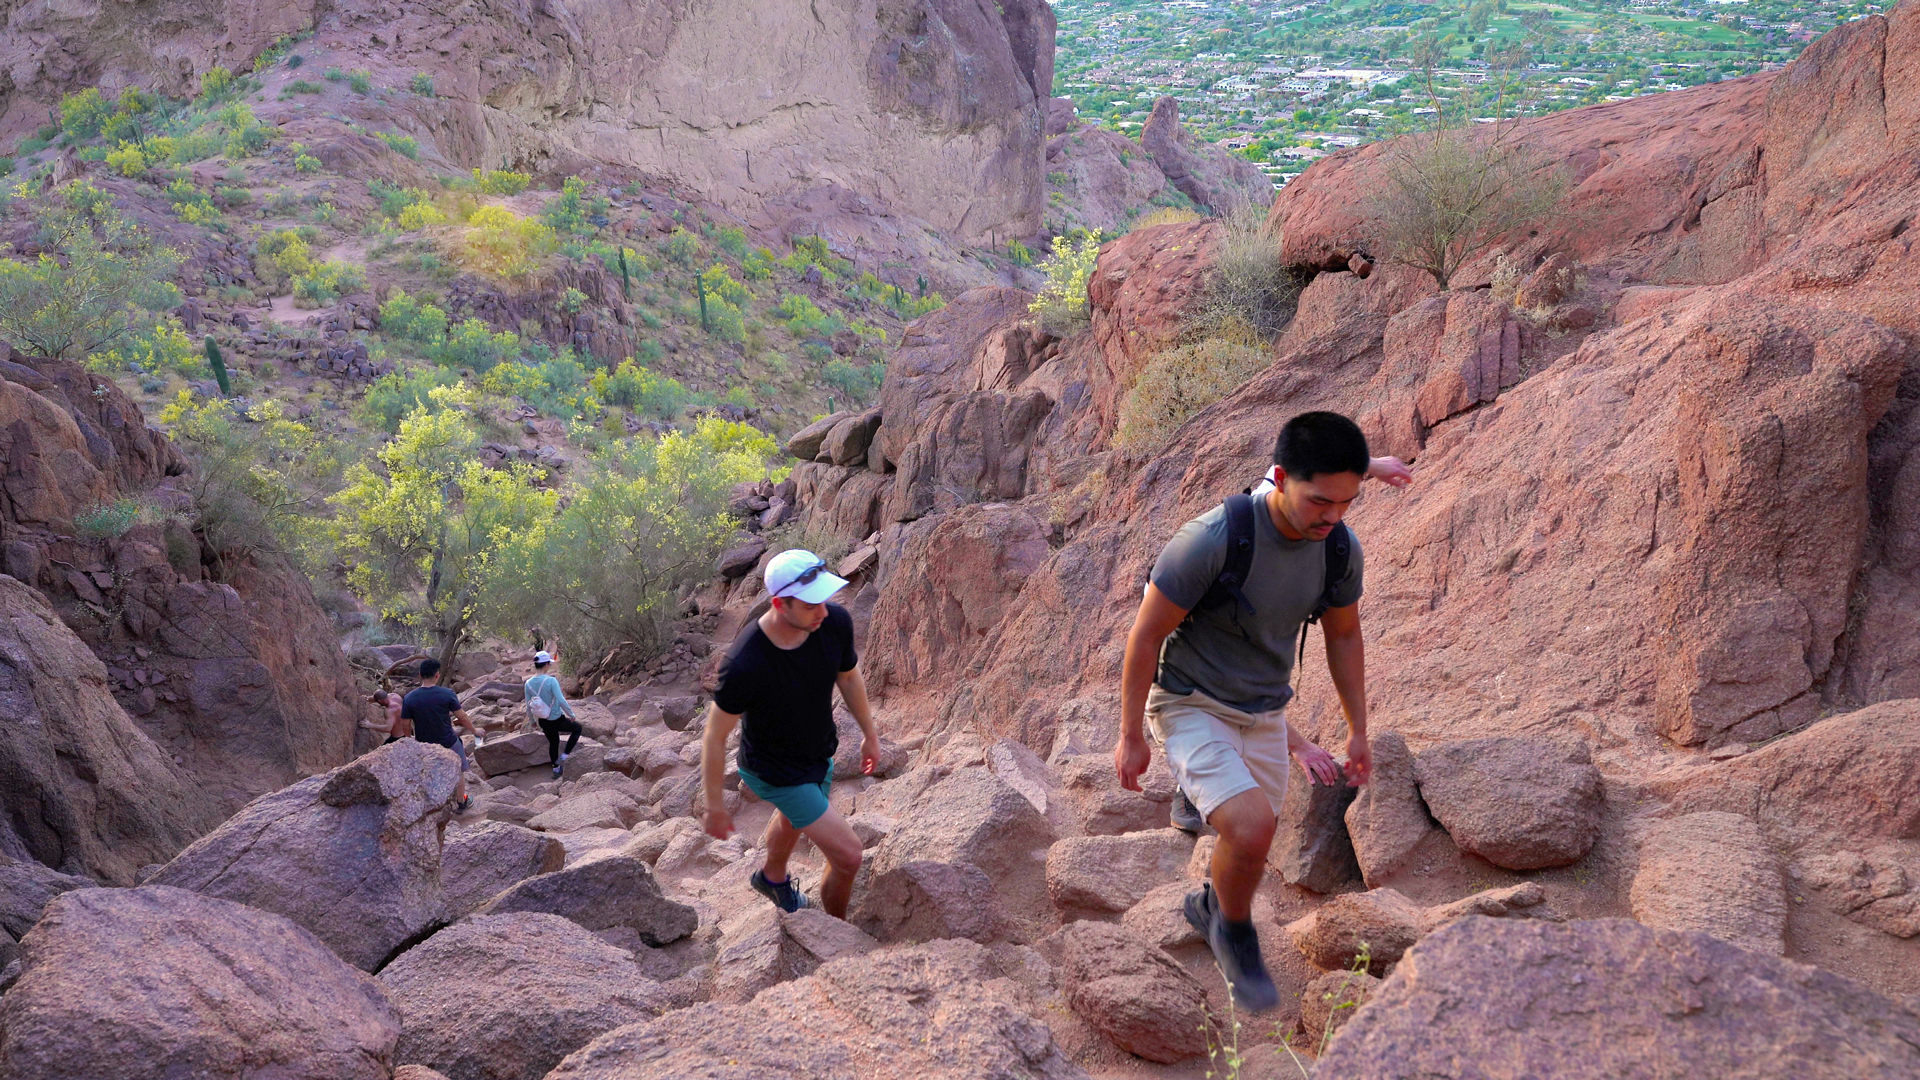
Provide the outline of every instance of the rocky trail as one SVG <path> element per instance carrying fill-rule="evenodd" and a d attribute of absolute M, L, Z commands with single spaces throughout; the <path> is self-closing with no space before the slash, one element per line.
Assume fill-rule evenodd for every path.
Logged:
<path fill-rule="evenodd" d="M 229 561 L 186 515 L 197 470 L 125 389 L 77 364 L 8 354 L 0 366 L 0 1080 L 615 1080 L 729 1078 L 1508 1080 L 1637 1077 L 1906 1080 L 1920 1075 L 1920 272 L 1920 2 L 1842 24 L 1780 72 L 1517 122 L 1513 134 L 1571 171 L 1563 213 L 1464 266 L 1447 288 L 1391 260 L 1364 209 L 1392 166 L 1385 144 L 1330 154 L 1275 196 L 1267 221 L 1299 303 L 1254 376 L 1145 449 L 1116 438 L 1124 403 L 1207 304 L 1228 228 L 1213 217 L 1142 227 L 1104 245 L 1087 281 L 1088 326 L 1059 335 L 1035 323 L 1026 279 L 956 252 L 1032 231 L 1047 169 L 1085 222 L 1121 224 L 1171 186 L 1190 202 L 1229 201 L 1237 170 L 1181 139 L 1174 108 L 1157 109 L 1152 162 L 1049 107 L 1051 14 L 1040 4 L 920 5 L 868 19 L 831 5 L 756 7 L 755 37 L 841 110 L 745 96 L 731 113 L 684 76 L 741 36 L 711 14 L 650 5 L 246 9 L 218 43 L 169 27 L 184 55 L 257 54 L 281 30 L 316 29 L 316 58 L 435 75 L 397 114 L 446 162 L 660 170 L 766 227 L 855 232 L 902 266 L 921 256 L 967 290 L 899 330 L 876 400 L 783 432 L 791 473 L 731 489 L 732 537 L 706 584 L 680 597 L 660 646 L 565 657 L 566 690 L 586 734 L 557 779 L 521 701 L 532 653 L 497 639 L 462 651 L 448 679 L 479 726 L 458 810 L 459 757 L 409 739 L 378 746 L 365 694 L 406 676 L 425 648 L 341 633 L 307 577 L 272 557 Z M 1282 1005 L 1258 1017 L 1237 1012 L 1181 901 L 1205 879 L 1215 838 L 1170 827 L 1174 782 L 1157 752 L 1136 793 L 1113 770 L 1121 652 L 1150 562 L 1175 528 L 1262 473 L 1279 423 L 1321 407 L 1356 417 L 1375 451 L 1412 462 L 1411 486 L 1365 490 L 1347 519 L 1363 541 L 1373 779 L 1361 789 L 1314 786 L 1296 766 L 1253 917 Z M 725 769 L 736 836 L 708 837 L 697 814 L 704 719 L 725 644 L 764 609 L 766 562 L 798 534 L 840 572 L 883 741 L 873 776 L 858 776 L 858 726 L 841 710 L 832 799 L 864 846 L 848 919 L 777 910 L 748 887 L 772 811 Z M 45 32 L 156 83 L 185 77 L 129 38 L 55 11 L 0 33 L 0 52 Z M 1342 720 L 1317 636 L 1311 636 L 1289 722 L 1325 747 L 1342 746 Z M 100 536 L 82 518 L 129 494 L 173 512 Z M 941 201 L 941 170 L 962 175 L 970 199 L 940 202 L 940 239 L 888 209 Z M 793 57 L 857 44 L 867 74 L 822 73 Z M 558 442 L 537 410 L 493 459 Z M 309 116 L 312 144 L 343 155 L 367 138 Z M 824 862 L 803 840 L 793 873 L 817 900 Z M 966 98 L 942 74 L 978 68 L 1000 96 Z M 635 126 L 649 94 L 684 121 L 671 131 Z M 344 301 L 320 314 L 345 335 L 368 311 Z M 915 124 L 967 130 L 966 140 L 929 140 Z M 328 108 L 372 110 L 333 86 Z"/>

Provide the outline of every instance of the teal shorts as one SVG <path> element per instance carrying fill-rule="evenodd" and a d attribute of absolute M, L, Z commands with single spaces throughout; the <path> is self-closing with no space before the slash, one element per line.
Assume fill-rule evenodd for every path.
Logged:
<path fill-rule="evenodd" d="M 772 786 L 744 768 L 739 769 L 740 778 L 754 794 L 780 811 L 796 829 L 805 829 L 825 814 L 830 807 L 829 796 L 833 774 L 832 763 L 828 762 L 826 775 L 821 782 L 786 786 Z"/>

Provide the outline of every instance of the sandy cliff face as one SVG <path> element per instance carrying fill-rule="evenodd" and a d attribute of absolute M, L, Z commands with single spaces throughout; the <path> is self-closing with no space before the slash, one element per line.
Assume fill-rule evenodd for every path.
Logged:
<path fill-rule="evenodd" d="M 44 122 L 45 106 L 82 85 L 132 83 L 184 94 L 213 62 L 241 68 L 279 33 L 310 30 L 332 65 L 370 68 L 380 84 L 405 86 L 415 72 L 433 77 L 435 98 L 399 93 L 381 111 L 455 167 L 611 165 L 680 185 L 741 216 L 809 192 L 843 192 L 870 203 L 869 212 L 908 214 L 967 244 L 1029 237 L 1041 227 L 1043 127 L 1052 83 L 1054 18 L 1044 0 L 793 0 L 737 5 L 697 5 L 678 0 L 594 0 L 524 4 L 493 0 L 455 6 L 418 2 L 266 4 L 240 1 L 21 9 L 0 38 L 0 58 L 10 74 L 3 130 L 14 134 Z"/>

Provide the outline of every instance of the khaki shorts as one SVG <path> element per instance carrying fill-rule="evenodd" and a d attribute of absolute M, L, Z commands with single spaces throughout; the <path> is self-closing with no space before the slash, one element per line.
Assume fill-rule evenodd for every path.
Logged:
<path fill-rule="evenodd" d="M 1248 714 L 1197 692 L 1180 696 L 1154 685 L 1146 702 L 1146 725 L 1162 746 L 1175 779 L 1205 818 L 1227 800 L 1244 791 L 1261 789 L 1278 815 L 1287 787 L 1289 770 L 1288 733 L 1283 710 Z"/>

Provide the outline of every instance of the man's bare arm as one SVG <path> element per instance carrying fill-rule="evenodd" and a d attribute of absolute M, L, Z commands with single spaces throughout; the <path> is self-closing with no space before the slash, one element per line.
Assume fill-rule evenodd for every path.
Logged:
<path fill-rule="evenodd" d="M 1371 756 L 1367 733 L 1367 705 L 1365 687 L 1364 651 L 1358 602 L 1344 607 L 1329 609 L 1322 617 L 1328 667 L 1347 720 L 1349 730 L 1347 772 L 1350 785 L 1364 784 L 1370 776 Z"/>
<path fill-rule="evenodd" d="M 1122 673 L 1121 732 L 1114 752 L 1116 771 L 1124 788 L 1140 791 L 1139 778 L 1151 761 L 1144 734 L 1145 704 L 1155 676 L 1162 644 L 1187 615 L 1186 609 L 1179 608 L 1155 586 L 1149 583 L 1126 643 Z"/>
<path fill-rule="evenodd" d="M 464 709 L 457 709 L 452 713 L 455 720 L 477 739 L 481 737 L 477 727 Z"/>
<path fill-rule="evenodd" d="M 733 832 L 731 817 L 724 804 L 724 780 L 727 740 L 742 717 L 724 711 L 716 704 L 710 705 L 702 741 L 701 775 L 705 802 L 705 827 L 708 834 L 724 840 Z"/>
<path fill-rule="evenodd" d="M 849 711 L 854 717 L 863 732 L 862 755 L 862 775 L 870 774 L 878 764 L 879 746 L 877 731 L 861 670 L 857 666 L 836 676 L 836 682 Z"/>

